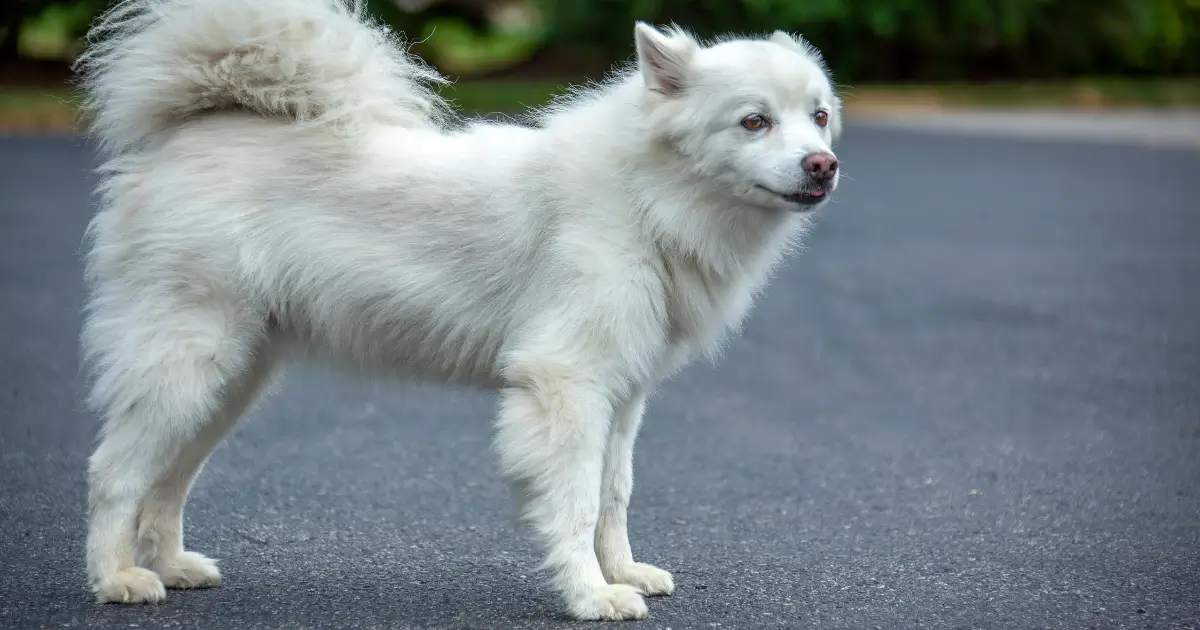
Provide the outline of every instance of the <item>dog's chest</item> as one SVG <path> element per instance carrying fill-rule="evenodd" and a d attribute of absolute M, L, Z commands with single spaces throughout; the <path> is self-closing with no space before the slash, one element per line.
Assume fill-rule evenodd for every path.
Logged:
<path fill-rule="evenodd" d="M 755 288 L 751 278 L 743 274 L 718 275 L 707 271 L 698 265 L 676 260 L 667 262 L 667 299 L 669 322 L 669 339 L 673 354 L 680 355 L 673 362 L 684 362 L 693 355 L 714 353 L 731 332 L 739 327 L 750 306 Z"/>

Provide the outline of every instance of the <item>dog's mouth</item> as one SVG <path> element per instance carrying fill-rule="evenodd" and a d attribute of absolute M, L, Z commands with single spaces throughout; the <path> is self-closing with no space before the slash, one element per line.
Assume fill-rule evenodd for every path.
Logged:
<path fill-rule="evenodd" d="M 805 187 L 798 191 L 790 193 L 781 193 L 764 186 L 758 185 L 759 188 L 791 204 L 807 208 L 818 204 L 826 200 L 832 192 L 832 189 L 824 186 L 816 186 L 810 185 Z"/>

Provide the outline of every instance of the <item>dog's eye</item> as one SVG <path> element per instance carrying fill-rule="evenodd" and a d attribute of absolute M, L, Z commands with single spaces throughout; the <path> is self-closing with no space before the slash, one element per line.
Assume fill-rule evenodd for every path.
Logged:
<path fill-rule="evenodd" d="M 757 114 L 749 115 L 741 121 L 741 124 L 745 129 L 753 131 L 759 131 L 768 128 L 770 125 L 770 121 L 764 116 Z"/>
<path fill-rule="evenodd" d="M 817 126 L 823 128 L 827 126 L 829 122 L 829 113 L 825 110 L 817 110 L 813 115 L 813 120 Z"/>

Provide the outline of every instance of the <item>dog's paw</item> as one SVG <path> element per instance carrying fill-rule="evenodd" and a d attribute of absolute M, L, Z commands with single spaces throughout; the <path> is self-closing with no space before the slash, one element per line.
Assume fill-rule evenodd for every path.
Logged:
<path fill-rule="evenodd" d="M 138 567 L 130 567 L 118 571 L 97 581 L 93 587 L 98 603 L 158 603 L 165 600 L 166 594 L 164 586 L 157 574 L 150 570 Z"/>
<path fill-rule="evenodd" d="M 673 578 L 671 573 L 646 563 L 630 562 L 609 573 L 609 582 L 631 586 L 648 596 L 660 596 L 671 595 L 674 590 Z"/>
<path fill-rule="evenodd" d="M 208 588 L 218 586 L 222 580 L 215 561 L 198 553 L 186 551 L 169 559 L 161 559 L 154 562 L 151 567 L 159 576 L 164 585 L 168 588 L 181 589 Z"/>
<path fill-rule="evenodd" d="M 568 603 L 569 613 L 577 620 L 593 620 L 614 621 L 643 619 L 648 616 L 648 609 L 642 597 L 634 587 L 623 584 L 612 584 L 592 588 L 576 596 Z"/>

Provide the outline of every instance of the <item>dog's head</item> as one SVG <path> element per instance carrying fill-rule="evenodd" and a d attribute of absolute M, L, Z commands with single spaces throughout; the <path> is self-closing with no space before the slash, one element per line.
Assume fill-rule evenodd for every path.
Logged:
<path fill-rule="evenodd" d="M 839 168 L 831 147 L 841 128 L 841 106 L 819 52 L 802 39 L 780 31 L 763 40 L 734 39 L 704 46 L 680 29 L 661 31 L 639 22 L 635 29 L 638 69 L 645 83 L 649 119 L 696 175 L 745 204 L 777 210 L 804 211 L 816 208 L 829 198 L 838 185 Z"/>

